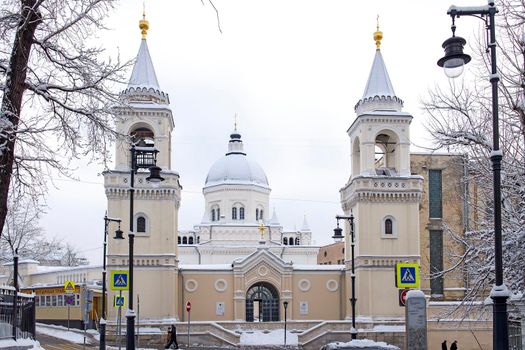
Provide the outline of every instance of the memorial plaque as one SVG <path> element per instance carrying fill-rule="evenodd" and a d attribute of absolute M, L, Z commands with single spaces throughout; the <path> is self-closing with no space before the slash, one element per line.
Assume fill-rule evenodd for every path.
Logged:
<path fill-rule="evenodd" d="M 427 350 L 427 329 L 426 306 L 426 301 L 424 293 L 419 290 L 412 290 L 407 293 L 407 300 L 405 312 L 406 318 L 406 339 L 407 349 L 414 350 Z"/>

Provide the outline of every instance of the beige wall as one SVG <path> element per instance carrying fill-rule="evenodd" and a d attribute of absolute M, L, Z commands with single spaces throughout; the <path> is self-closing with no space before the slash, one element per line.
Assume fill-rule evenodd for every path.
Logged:
<path fill-rule="evenodd" d="M 329 265 L 344 264 L 345 256 L 345 244 L 342 240 L 342 242 L 338 242 L 328 245 L 320 247 L 318 256 L 317 257 L 317 263 L 323 265 Z"/>
<path fill-rule="evenodd" d="M 443 256 L 444 268 L 448 270 L 455 262 L 447 257 L 452 252 L 458 255 L 462 254 L 463 248 L 453 241 L 451 234 L 447 234 L 445 227 L 449 228 L 457 234 L 462 235 L 464 230 L 463 219 L 463 189 L 462 182 L 463 176 L 462 155 L 411 154 L 411 161 L 412 171 L 425 178 L 419 213 L 420 217 L 420 238 L 422 289 L 426 294 L 430 296 L 430 230 L 443 230 Z M 429 170 L 442 170 L 442 200 L 443 216 L 442 220 L 429 219 L 429 185 L 428 178 Z M 456 300 L 464 295 L 464 283 L 462 275 L 459 271 L 447 274 L 444 280 L 444 300 Z"/>
<path fill-rule="evenodd" d="M 309 272 L 303 271 L 296 271 L 293 275 L 292 304 L 291 313 L 287 314 L 289 319 L 298 320 L 337 320 L 344 317 L 342 310 L 344 309 L 344 281 L 342 272 L 336 271 L 313 271 Z M 308 302 L 308 314 L 301 314 L 300 307 L 301 302 Z M 310 286 L 306 291 L 306 287 L 307 283 L 303 281 L 308 281 Z"/>

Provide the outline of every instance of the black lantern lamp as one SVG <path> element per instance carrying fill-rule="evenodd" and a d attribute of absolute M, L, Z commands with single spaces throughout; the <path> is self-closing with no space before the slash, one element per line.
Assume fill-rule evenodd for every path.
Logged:
<path fill-rule="evenodd" d="M 146 179 L 149 182 L 153 185 L 158 184 L 163 181 L 164 181 L 164 179 L 160 174 L 162 169 L 156 165 L 149 168 L 150 174 Z"/>
<path fill-rule="evenodd" d="M 445 75 L 450 78 L 455 78 L 461 75 L 464 69 L 464 65 L 471 61 L 471 57 L 468 55 L 463 53 L 463 49 L 466 42 L 464 38 L 455 36 L 455 29 L 454 18 L 453 16 L 452 32 L 452 36 L 443 42 L 442 46 L 445 51 L 445 56 L 438 60 L 437 64 L 444 69 Z"/>
<path fill-rule="evenodd" d="M 115 236 L 112 238 L 117 239 L 124 239 L 123 232 L 120 228 L 120 226 L 115 232 Z"/>
<path fill-rule="evenodd" d="M 339 222 L 337 219 L 337 226 L 334 230 L 334 235 L 331 237 L 337 242 L 341 242 L 343 240 L 343 236 L 342 231 L 343 231 L 339 226 Z"/>

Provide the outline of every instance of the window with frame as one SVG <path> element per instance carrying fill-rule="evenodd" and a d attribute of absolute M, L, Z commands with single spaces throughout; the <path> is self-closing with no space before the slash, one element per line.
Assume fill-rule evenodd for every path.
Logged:
<path fill-rule="evenodd" d="M 384 221 L 385 230 L 385 234 L 388 235 L 392 235 L 393 233 L 393 224 L 392 219 L 388 218 Z"/>
<path fill-rule="evenodd" d="M 288 241 L 287 237 L 283 237 L 283 243 L 284 245 L 288 245 Z"/>
<path fill-rule="evenodd" d="M 429 187 L 429 218 L 442 218 L 442 170 L 429 170 L 429 181 L 428 179 Z"/>
<path fill-rule="evenodd" d="M 189 237 L 188 240 L 188 244 L 194 244 L 194 238 L 193 237 Z"/>
<path fill-rule="evenodd" d="M 256 208 L 256 215 L 255 216 L 256 220 L 259 220 L 259 210 L 260 209 Z"/>
<path fill-rule="evenodd" d="M 442 271 L 443 271 L 443 232 L 440 230 L 430 230 L 430 240 L 429 244 L 430 254 L 430 272 L 431 278 L 430 280 L 431 296 L 438 297 L 442 297 L 444 292 L 443 277 L 434 275 Z"/>
<path fill-rule="evenodd" d="M 300 239 L 301 238 L 297 237 L 295 239 L 295 245 L 300 245 Z"/>
<path fill-rule="evenodd" d="M 146 219 L 144 216 L 140 216 L 136 218 L 138 219 L 137 220 L 136 225 L 137 229 L 136 232 L 141 233 L 145 233 L 146 231 Z"/>
<path fill-rule="evenodd" d="M 216 221 L 216 213 L 215 209 L 211 209 L 211 219 L 212 223 L 214 221 Z"/>
<path fill-rule="evenodd" d="M 237 220 L 237 209 L 236 207 L 232 207 L 232 220 Z"/>
<path fill-rule="evenodd" d="M 182 244 L 187 244 L 188 243 L 187 238 L 188 237 L 183 237 L 182 240 Z"/>
<path fill-rule="evenodd" d="M 244 220 L 245 218 L 245 211 L 244 207 L 240 207 L 239 210 L 239 218 L 240 220 Z"/>

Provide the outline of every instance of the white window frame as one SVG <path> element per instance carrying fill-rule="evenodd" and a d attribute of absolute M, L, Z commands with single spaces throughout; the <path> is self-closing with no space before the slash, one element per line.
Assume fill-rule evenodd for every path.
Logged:
<path fill-rule="evenodd" d="M 394 216 L 390 215 L 386 215 L 388 216 L 383 217 L 381 221 L 381 238 L 388 239 L 398 239 L 397 221 Z M 385 223 L 388 218 L 392 221 L 392 234 L 386 234 L 385 225 Z"/>

